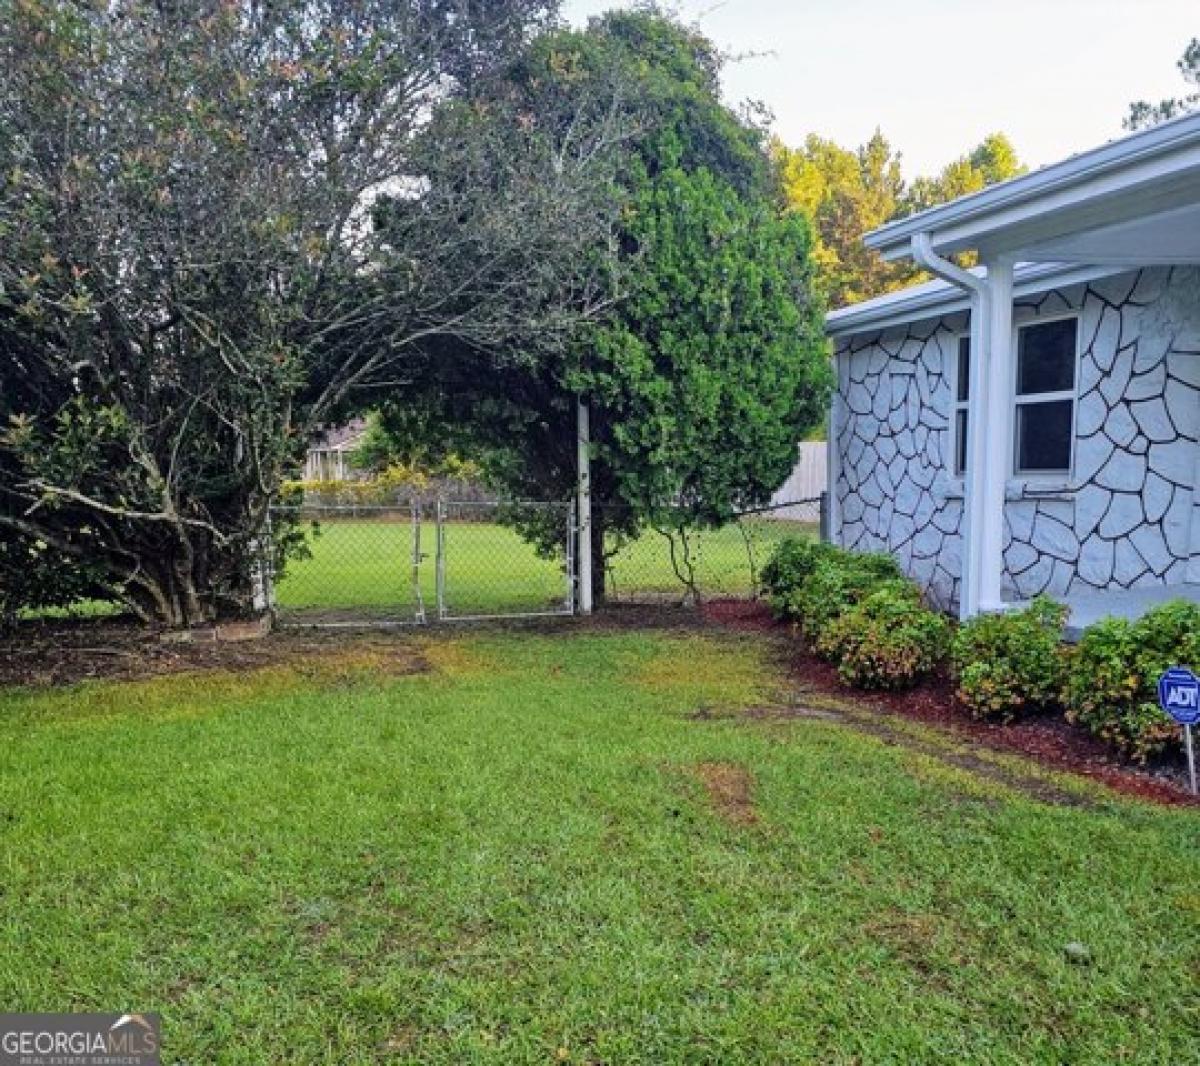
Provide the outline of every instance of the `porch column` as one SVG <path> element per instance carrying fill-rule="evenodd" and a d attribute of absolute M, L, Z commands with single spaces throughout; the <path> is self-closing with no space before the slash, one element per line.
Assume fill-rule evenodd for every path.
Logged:
<path fill-rule="evenodd" d="M 962 546 L 961 574 L 959 596 L 959 616 L 964 620 L 978 613 L 981 539 L 980 532 L 983 526 L 982 506 L 984 495 L 984 460 L 986 452 L 987 391 L 982 385 L 985 380 L 987 364 L 986 355 L 989 316 L 989 292 L 985 284 L 973 294 L 970 316 L 970 339 L 967 443 L 964 476 L 964 506 L 961 532 Z"/>
<path fill-rule="evenodd" d="M 984 453 L 980 467 L 979 503 L 974 516 L 979 524 L 975 526 L 978 555 L 976 611 L 993 611 L 1002 609 L 1001 589 L 1004 540 L 1004 512 L 1008 475 L 1012 465 L 1013 419 L 1012 400 L 1014 367 L 1013 314 L 1013 263 L 1005 258 L 987 263 L 987 313 L 985 351 L 986 368 L 983 376 L 972 381 L 972 391 L 981 393 L 985 412 L 982 426 Z"/>

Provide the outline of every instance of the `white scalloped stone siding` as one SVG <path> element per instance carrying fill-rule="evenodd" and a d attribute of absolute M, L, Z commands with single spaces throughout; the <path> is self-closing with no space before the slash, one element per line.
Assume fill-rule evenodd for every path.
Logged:
<path fill-rule="evenodd" d="M 1005 595 L 1016 599 L 1197 581 L 1200 568 L 1200 492 L 1197 488 L 1200 427 L 1200 267 L 1146 269 L 1017 301 L 1016 323 L 1078 312 L 1081 355 L 1078 373 L 1074 471 L 1070 479 L 1051 484 L 1011 478 L 1005 512 Z M 832 421 L 840 462 L 836 485 L 842 545 L 853 549 L 890 551 L 938 604 L 949 609 L 957 603 L 962 554 L 962 489 L 950 470 L 951 381 L 958 335 L 968 328 L 965 313 L 840 340 L 838 348 L 838 386 Z"/>

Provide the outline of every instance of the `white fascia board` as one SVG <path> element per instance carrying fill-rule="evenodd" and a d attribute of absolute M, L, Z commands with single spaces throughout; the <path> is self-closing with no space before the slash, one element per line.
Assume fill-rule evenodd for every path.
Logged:
<path fill-rule="evenodd" d="M 826 317 L 826 334 L 835 338 L 882 330 L 941 317 L 970 309 L 970 302 L 966 293 L 959 287 L 935 280 L 831 312 Z M 1018 299 L 1115 275 L 1131 269 L 1129 265 L 1025 264 L 1017 267 L 1014 284 L 1014 298 Z M 977 267 L 972 273 L 981 274 Z"/>
<path fill-rule="evenodd" d="M 1140 187 L 1194 177 L 1200 191 L 1200 111 L 1079 154 L 1061 162 L 886 225 L 864 236 L 864 243 L 890 260 L 908 256 L 913 234 L 929 232 L 935 251 L 951 251 L 974 245 L 981 237 L 1050 212 L 1084 206 L 1090 201 Z"/>

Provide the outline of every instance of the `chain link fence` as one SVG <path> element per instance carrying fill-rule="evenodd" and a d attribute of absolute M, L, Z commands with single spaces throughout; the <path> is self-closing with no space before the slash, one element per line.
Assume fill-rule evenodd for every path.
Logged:
<path fill-rule="evenodd" d="M 558 502 L 413 501 L 392 505 L 326 505 L 276 509 L 274 517 L 303 533 L 304 549 L 281 566 L 269 566 L 271 594 L 280 624 L 317 626 L 416 625 L 428 622 L 573 614 L 576 606 L 575 506 Z M 666 513 L 664 520 L 630 534 L 630 515 L 619 507 L 593 507 L 593 535 L 603 538 L 604 591 L 598 602 L 685 605 L 716 598 L 751 598 L 758 594 L 761 568 L 776 544 L 786 536 L 819 536 L 820 500 L 793 500 L 739 515 L 720 528 L 696 529 Z M 592 560 L 601 562 L 598 546 Z"/>
<path fill-rule="evenodd" d="M 730 522 L 717 528 L 693 528 L 683 521 L 672 521 L 670 514 L 632 538 L 621 534 L 628 512 L 619 507 L 601 507 L 594 509 L 594 526 L 605 531 L 605 597 L 606 602 L 692 604 L 708 599 L 753 598 L 759 593 L 761 568 L 779 542 L 789 536 L 818 537 L 821 517 L 820 499 L 786 502 L 739 514 Z"/>

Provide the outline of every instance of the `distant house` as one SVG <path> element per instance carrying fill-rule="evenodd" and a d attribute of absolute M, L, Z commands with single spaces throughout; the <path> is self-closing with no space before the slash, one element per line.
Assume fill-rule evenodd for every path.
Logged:
<path fill-rule="evenodd" d="M 1151 602 L 1179 595 L 1200 600 L 1200 115 L 1190 115 L 878 229 L 864 239 L 888 260 L 909 256 L 940 279 L 836 311 L 826 321 L 835 345 L 838 383 L 830 423 L 831 531 L 835 540 L 850 549 L 890 551 L 938 604 L 968 616 L 1045 592 L 1071 604 L 1076 625 L 1106 613 L 1138 614 Z M 947 258 L 964 250 L 976 252 L 981 266 L 965 272 Z"/>
<path fill-rule="evenodd" d="M 349 456 L 361 442 L 367 426 L 366 419 L 355 419 L 345 425 L 324 430 L 319 438 L 310 445 L 305 462 L 304 481 L 343 481 L 353 479 L 354 473 Z"/>

